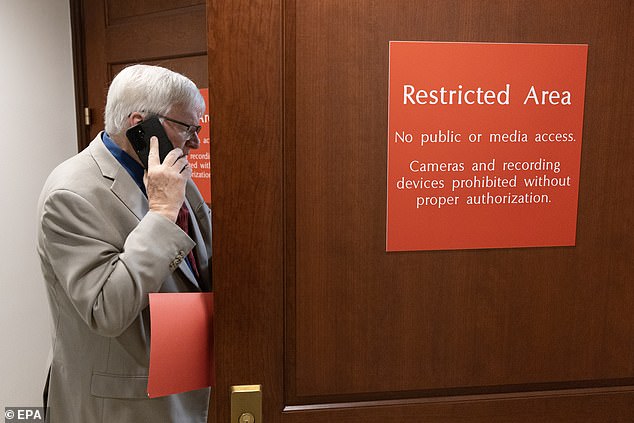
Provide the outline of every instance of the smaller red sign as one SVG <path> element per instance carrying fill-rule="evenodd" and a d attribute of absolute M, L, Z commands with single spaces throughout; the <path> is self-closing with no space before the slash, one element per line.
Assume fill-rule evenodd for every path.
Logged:
<path fill-rule="evenodd" d="M 200 146 L 197 150 L 192 150 L 188 156 L 188 160 L 193 170 L 192 178 L 202 195 L 205 201 L 209 204 L 211 203 L 211 185 L 210 180 L 211 176 L 210 155 L 210 137 L 209 110 L 208 88 L 201 88 L 200 91 L 205 101 L 206 107 L 204 115 L 200 120 L 200 124 L 202 128 L 199 134 Z"/>

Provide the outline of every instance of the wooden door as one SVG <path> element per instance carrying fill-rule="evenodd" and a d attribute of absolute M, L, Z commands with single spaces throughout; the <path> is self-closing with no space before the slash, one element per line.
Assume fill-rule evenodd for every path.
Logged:
<path fill-rule="evenodd" d="M 200 89 L 208 87 L 205 0 L 71 0 L 73 23 L 79 142 L 79 150 L 83 149 L 103 127 L 103 118 L 106 95 L 111 80 L 123 67 L 137 63 L 161 65 L 184 74 L 194 81 Z M 84 108 L 90 109 L 90 125 L 85 125 Z"/>
<path fill-rule="evenodd" d="M 463 423 L 634 422 L 634 189 L 634 112 L 634 5 L 631 1 L 563 0 L 351 0 L 209 0 L 208 5 L 211 110 L 213 117 L 214 256 L 216 385 L 216 423 L 229 422 L 229 391 L 234 384 L 263 384 L 265 422 L 459 422 Z M 388 42 L 392 40 L 589 43 L 587 84 L 576 247 L 385 253 Z"/>

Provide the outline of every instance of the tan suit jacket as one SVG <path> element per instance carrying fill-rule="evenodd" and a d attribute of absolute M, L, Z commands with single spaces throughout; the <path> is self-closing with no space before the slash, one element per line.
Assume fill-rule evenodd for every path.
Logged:
<path fill-rule="evenodd" d="M 194 246 L 201 279 L 210 282 L 211 238 L 210 210 L 191 180 L 187 188 L 187 202 L 193 222 L 193 239 L 184 233 L 179 227 L 161 215 L 148 211 L 148 202 L 131 177 L 106 148 L 99 134 L 85 150 L 61 164 L 50 175 L 43 189 L 38 206 L 39 225 L 38 248 L 52 315 L 52 356 L 49 401 L 51 423 L 134 422 L 206 422 L 209 388 L 155 399 L 148 399 L 146 390 L 149 364 L 150 331 L 148 292 L 195 292 L 201 290 L 183 258 Z"/>

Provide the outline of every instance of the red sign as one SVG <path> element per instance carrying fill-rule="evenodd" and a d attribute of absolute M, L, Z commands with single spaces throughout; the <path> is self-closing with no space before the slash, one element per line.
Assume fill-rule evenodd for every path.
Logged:
<path fill-rule="evenodd" d="M 419 42 L 390 42 L 390 52 L 386 247 L 388 251 L 464 249 L 551 246 L 569 246 L 575 244 L 587 53 L 587 45 L 513 44 Z"/>
<path fill-rule="evenodd" d="M 208 88 L 199 89 L 205 100 L 206 108 L 204 115 L 199 121 L 202 128 L 199 134 L 200 146 L 197 150 L 192 150 L 188 156 L 188 160 L 193 170 L 192 178 L 204 198 L 205 202 L 211 203 L 211 186 L 210 179 L 211 175 L 210 162 L 210 138 L 209 115 L 209 111 Z"/>

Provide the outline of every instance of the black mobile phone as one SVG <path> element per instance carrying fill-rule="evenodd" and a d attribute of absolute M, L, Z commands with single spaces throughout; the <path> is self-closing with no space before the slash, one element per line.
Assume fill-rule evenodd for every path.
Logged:
<path fill-rule="evenodd" d="M 174 148 L 157 116 L 151 116 L 126 131 L 126 135 L 132 145 L 143 165 L 147 170 L 148 166 L 148 158 L 150 147 L 150 138 L 155 135 L 158 138 L 159 146 L 159 152 L 160 162 L 162 163 L 168 153 Z"/>

